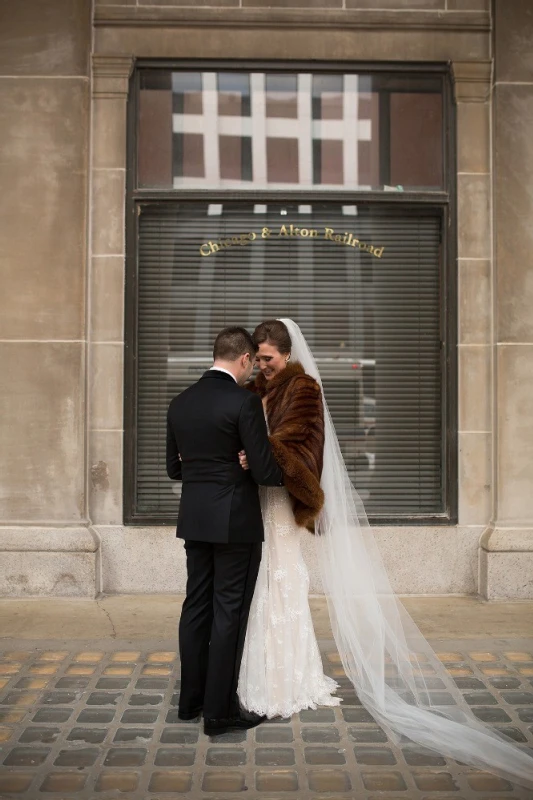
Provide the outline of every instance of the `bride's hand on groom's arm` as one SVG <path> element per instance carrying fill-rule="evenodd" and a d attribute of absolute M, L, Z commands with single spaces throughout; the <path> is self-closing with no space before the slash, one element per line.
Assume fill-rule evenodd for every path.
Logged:
<path fill-rule="evenodd" d="M 245 450 L 241 450 L 238 455 L 239 457 L 240 466 L 245 470 L 249 470 L 249 466 Z"/>

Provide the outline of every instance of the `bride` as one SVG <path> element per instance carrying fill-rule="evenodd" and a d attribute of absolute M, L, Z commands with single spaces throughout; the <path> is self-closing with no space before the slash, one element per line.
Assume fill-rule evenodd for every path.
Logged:
<path fill-rule="evenodd" d="M 263 322 L 254 330 L 253 339 L 258 348 L 256 360 L 261 373 L 246 387 L 262 396 L 274 455 L 284 474 L 284 487 L 262 487 L 262 505 L 265 534 L 265 544 L 249 618 L 238 689 L 241 702 L 246 709 L 268 717 L 289 717 L 303 709 L 324 705 L 339 705 L 340 699 L 332 696 L 338 685 L 324 674 L 321 658 L 314 631 L 308 599 L 309 576 L 300 545 L 301 536 L 309 535 L 305 526 L 311 527 L 323 505 L 324 495 L 320 485 L 324 446 L 324 418 L 319 383 L 306 373 L 298 361 L 290 362 L 291 340 L 287 327 L 281 320 Z M 240 460 L 246 466 L 245 455 Z"/>
<path fill-rule="evenodd" d="M 393 592 L 360 499 L 350 480 L 323 393 L 316 363 L 298 324 L 289 319 L 265 321 L 254 332 L 260 375 L 247 387 L 261 396 L 269 428 L 270 440 L 277 460 L 284 473 L 284 488 L 263 487 L 262 501 L 265 531 L 263 555 L 250 614 L 238 688 L 239 699 L 244 708 L 269 717 L 289 716 L 305 708 L 339 704 L 334 680 L 324 675 L 308 602 L 308 575 L 299 544 L 307 528 L 314 529 L 319 564 L 333 632 L 343 667 L 363 704 L 396 742 L 401 735 L 447 756 L 533 788 L 533 760 L 527 752 L 476 719 L 445 668 Z M 433 704 L 430 687 L 437 677 L 453 697 L 455 706 Z M 246 454 L 240 453 L 241 466 L 247 468 Z"/>

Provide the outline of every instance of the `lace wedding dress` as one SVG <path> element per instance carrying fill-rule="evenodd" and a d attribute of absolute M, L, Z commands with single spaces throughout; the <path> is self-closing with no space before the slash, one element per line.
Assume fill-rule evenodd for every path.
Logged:
<path fill-rule="evenodd" d="M 278 716 L 287 718 L 303 709 L 338 705 L 341 699 L 332 695 L 337 689 L 336 682 L 324 674 L 320 653 L 313 626 L 308 598 L 309 574 L 300 547 L 301 536 L 313 535 L 295 524 L 287 489 L 281 487 L 261 487 L 261 499 L 265 531 L 262 559 L 250 613 L 237 693 L 244 708 L 271 718 Z"/>
<path fill-rule="evenodd" d="M 494 773 L 533 789 L 533 760 L 531 753 L 476 718 L 456 684 L 392 589 L 377 542 L 368 523 L 362 501 L 352 485 L 326 401 L 323 396 L 325 427 L 324 465 L 321 482 L 325 500 L 323 509 L 315 522 L 317 554 L 334 637 L 344 670 L 354 687 L 361 702 L 397 744 L 403 737 L 448 757 Z M 308 578 L 299 547 L 299 537 L 307 534 L 295 527 L 288 496 L 283 488 L 269 488 L 264 496 L 265 537 L 264 554 L 251 612 L 238 692 L 244 706 L 262 714 L 287 716 L 307 706 L 339 704 L 331 694 L 336 686 L 323 675 L 317 644 L 312 627 L 307 596 Z M 321 385 L 320 374 L 312 353 L 298 325 L 293 320 L 283 319 L 292 339 L 292 357 Z M 437 679 L 456 704 L 440 705 L 440 697 L 433 698 L 426 675 Z"/>

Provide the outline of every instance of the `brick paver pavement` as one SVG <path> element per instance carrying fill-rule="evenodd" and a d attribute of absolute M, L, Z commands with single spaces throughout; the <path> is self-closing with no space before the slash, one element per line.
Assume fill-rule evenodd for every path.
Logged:
<path fill-rule="evenodd" d="M 203 734 L 199 720 L 188 723 L 178 720 L 179 672 L 175 642 L 151 646 L 112 641 L 91 643 L 3 641 L 0 656 L 0 798 L 32 798 L 153 800 L 173 797 L 225 800 L 239 796 L 255 800 L 354 798 L 358 800 L 480 800 L 532 800 L 533 793 L 405 742 L 396 747 L 363 707 L 344 676 L 332 641 L 320 642 L 326 671 L 341 683 L 342 706 L 303 712 L 289 720 L 273 720 L 250 732 L 207 738 Z M 533 641 L 486 641 L 433 643 L 477 717 L 510 735 L 521 747 L 533 749 Z M 429 689 L 440 695 L 438 703 L 453 702 L 451 695 L 443 696 L 441 681 L 428 675 Z"/>

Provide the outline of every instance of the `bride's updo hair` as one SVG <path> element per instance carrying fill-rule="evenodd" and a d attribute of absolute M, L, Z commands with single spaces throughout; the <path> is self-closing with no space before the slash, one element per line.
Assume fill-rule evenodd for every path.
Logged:
<path fill-rule="evenodd" d="M 265 342 L 276 347 L 281 354 L 285 355 L 290 353 L 292 345 L 290 334 L 285 324 L 280 320 L 268 320 L 259 324 L 256 328 L 252 336 L 256 349 L 261 344 Z"/>

